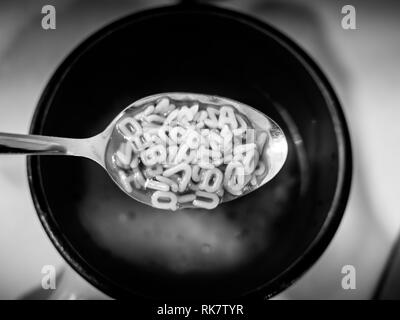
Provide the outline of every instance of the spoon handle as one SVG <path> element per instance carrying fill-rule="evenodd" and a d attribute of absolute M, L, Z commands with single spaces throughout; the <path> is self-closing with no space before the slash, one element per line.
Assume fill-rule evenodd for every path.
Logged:
<path fill-rule="evenodd" d="M 14 154 L 37 155 L 65 155 L 86 157 L 101 163 L 102 158 L 101 153 L 95 146 L 94 140 L 96 137 L 84 139 L 63 138 L 37 135 L 30 135 L 6 133 L 0 133 L 0 154 Z"/>
<path fill-rule="evenodd" d="M 0 133 L 0 154 L 31 154 L 29 155 L 37 154 L 67 154 L 67 150 L 66 141 L 62 141 L 58 138 L 44 136 L 30 135 L 17 134 L 7 133 Z"/>

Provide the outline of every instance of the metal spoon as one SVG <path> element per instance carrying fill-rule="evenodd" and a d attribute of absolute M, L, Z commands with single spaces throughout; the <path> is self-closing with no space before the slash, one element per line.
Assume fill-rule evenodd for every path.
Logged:
<path fill-rule="evenodd" d="M 211 95 L 187 93 L 162 93 L 143 98 L 133 103 L 123 110 L 109 125 L 104 131 L 93 137 L 82 139 L 63 138 L 47 136 L 4 133 L 0 133 L 0 154 L 50 155 L 63 155 L 84 157 L 93 160 L 103 167 L 118 186 L 126 193 L 134 199 L 151 206 L 150 197 L 142 190 L 135 189 L 132 193 L 126 192 L 121 182 L 112 170 L 106 154 L 107 148 L 118 120 L 122 118 L 127 110 L 132 110 L 132 108 L 140 108 L 163 97 L 167 97 L 172 100 L 182 100 L 195 101 L 206 104 L 211 104 L 219 106 L 226 105 L 231 106 L 244 115 L 250 120 L 256 130 L 266 131 L 269 136 L 268 144 L 260 155 L 260 160 L 268 162 L 269 171 L 255 189 L 254 187 L 250 192 L 260 187 L 271 180 L 281 169 L 286 161 L 288 150 L 288 144 L 282 129 L 271 119 L 259 111 L 245 104 L 229 99 Z M 238 198 L 236 197 L 223 197 L 225 202 Z M 187 204 L 181 207 L 191 207 Z M 245 195 L 248 192 L 244 192 L 241 196 Z"/>

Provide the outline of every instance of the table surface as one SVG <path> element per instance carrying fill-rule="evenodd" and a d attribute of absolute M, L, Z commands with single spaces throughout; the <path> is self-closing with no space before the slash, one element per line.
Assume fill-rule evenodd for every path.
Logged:
<path fill-rule="evenodd" d="M 352 189 L 346 213 L 338 231 L 328 249 L 313 267 L 299 281 L 275 299 L 367 299 L 371 297 L 390 251 L 399 230 L 398 197 L 400 174 L 400 125 L 400 72 L 400 39 L 398 34 L 400 5 L 392 1 L 351 1 L 357 12 L 357 30 L 344 30 L 341 26 L 341 8 L 348 3 L 341 1 L 261 1 L 245 1 L 220 1 L 216 4 L 251 14 L 275 26 L 297 41 L 322 67 L 332 82 L 342 102 L 351 132 L 354 156 L 354 171 Z M 122 0 L 118 1 L 92 0 L 83 2 L 63 0 L 51 1 L 57 11 L 57 30 L 46 31 L 41 28 L 41 9 L 46 1 L 0 1 L 0 131 L 7 132 L 26 133 L 36 104 L 44 87 L 55 68 L 72 49 L 95 30 L 120 17 L 137 10 L 171 3 L 167 1 Z M 16 299 L 41 283 L 43 265 L 53 265 L 61 271 L 65 263 L 46 236 L 35 213 L 27 182 L 25 158 L 21 156 L 1 156 L 0 161 L 0 287 L 0 299 Z M 342 269 L 346 264 L 356 267 L 356 290 L 344 290 L 341 285 Z M 68 283 L 89 288 L 90 297 L 102 297 L 79 277 L 70 272 L 75 280 Z"/>

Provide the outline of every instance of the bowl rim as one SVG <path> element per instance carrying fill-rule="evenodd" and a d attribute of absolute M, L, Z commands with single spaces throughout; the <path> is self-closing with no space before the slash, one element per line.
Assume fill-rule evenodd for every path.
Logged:
<path fill-rule="evenodd" d="M 113 32 L 139 20 L 161 15 L 200 13 L 214 15 L 235 20 L 258 30 L 277 41 L 293 54 L 306 69 L 319 87 L 326 101 L 334 126 L 338 148 L 338 177 L 335 191 L 331 206 L 324 222 L 317 234 L 302 254 L 277 276 L 266 283 L 248 292 L 243 292 L 243 297 L 257 297 L 270 298 L 287 288 L 299 278 L 318 260 L 329 244 L 338 228 L 344 213 L 350 192 L 352 176 L 352 158 L 350 137 L 346 122 L 345 116 L 338 98 L 328 79 L 314 60 L 291 39 L 270 25 L 249 15 L 228 9 L 204 4 L 194 5 L 175 5 L 148 9 L 132 13 L 113 22 L 99 29 L 84 40 L 68 54 L 64 60 L 56 69 L 44 89 L 35 109 L 29 130 L 29 134 L 41 134 L 45 120 L 55 94 L 63 79 L 74 63 L 86 50 Z M 125 290 L 87 263 L 83 257 L 79 255 L 65 236 L 55 220 L 51 219 L 51 211 L 45 195 L 40 172 L 40 157 L 27 156 L 27 172 L 30 191 L 37 214 L 46 233 L 55 247 L 67 263 L 81 276 L 104 293 L 114 298 L 141 297 L 131 291 Z"/>

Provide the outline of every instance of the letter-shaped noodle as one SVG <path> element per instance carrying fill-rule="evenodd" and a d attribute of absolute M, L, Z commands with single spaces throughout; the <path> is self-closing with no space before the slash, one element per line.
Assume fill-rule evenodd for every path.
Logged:
<path fill-rule="evenodd" d="M 244 169 L 243 165 L 239 162 L 230 162 L 227 166 L 225 171 L 224 182 L 224 186 L 227 191 L 234 195 L 240 195 L 244 186 L 245 180 L 245 176 Z"/>
<path fill-rule="evenodd" d="M 211 141 L 213 141 L 220 145 L 223 144 L 223 137 L 221 135 L 214 131 L 211 131 L 209 135 L 210 142 Z"/>
<path fill-rule="evenodd" d="M 256 140 L 258 150 L 261 155 L 263 151 L 263 150 L 268 138 L 268 133 L 266 132 L 261 132 L 258 136 Z"/>
<path fill-rule="evenodd" d="M 222 129 L 225 124 L 231 125 L 230 126 L 232 130 L 237 128 L 238 125 L 237 122 L 234 111 L 232 107 L 224 106 L 222 108 L 221 106 L 220 113 L 218 123 L 218 127 Z"/>
<path fill-rule="evenodd" d="M 146 167 L 145 171 L 146 175 L 147 176 L 151 178 L 162 174 L 163 170 L 162 166 L 160 164 L 156 164 L 155 166 L 150 167 Z"/>
<path fill-rule="evenodd" d="M 171 145 L 176 144 L 170 138 L 167 134 L 167 132 L 169 133 L 172 128 L 168 126 L 161 126 L 158 130 L 158 135 L 162 141 L 163 141 L 165 145 Z"/>
<path fill-rule="evenodd" d="M 192 130 L 188 133 L 186 143 L 190 148 L 191 149 L 198 149 L 200 145 L 201 139 L 201 137 L 196 131 Z"/>
<path fill-rule="evenodd" d="M 191 150 L 187 144 L 181 144 L 177 153 L 175 160 L 176 163 L 184 162 L 189 163 L 193 161 L 196 156 L 196 150 Z"/>
<path fill-rule="evenodd" d="M 219 197 L 215 194 L 202 191 L 196 191 L 196 198 L 193 202 L 193 206 L 208 209 L 212 209 L 216 207 L 219 203 Z M 197 198 L 203 198 L 207 200 L 200 200 Z"/>
<path fill-rule="evenodd" d="M 250 181 L 250 184 L 253 186 L 257 185 L 257 180 L 256 176 L 253 176 Z"/>
<path fill-rule="evenodd" d="M 132 159 L 131 164 L 130 162 L 130 167 L 133 169 L 138 167 L 139 163 L 139 156 L 136 154 L 135 154 Z"/>
<path fill-rule="evenodd" d="M 212 193 L 216 192 L 221 186 L 223 179 L 223 174 L 219 169 L 215 168 L 214 169 L 208 170 L 203 174 L 202 180 L 199 185 L 199 189 L 202 190 Z"/>
<path fill-rule="evenodd" d="M 168 164 L 177 163 L 175 160 L 176 158 L 177 153 L 179 149 L 180 148 L 176 145 L 172 145 L 168 147 L 168 149 L 167 154 L 168 152 L 167 162 Z"/>
<path fill-rule="evenodd" d="M 177 197 L 173 192 L 157 191 L 156 191 L 152 194 L 151 199 L 152 205 L 157 208 L 164 209 L 169 209 L 175 211 L 177 208 Z"/>
<path fill-rule="evenodd" d="M 158 163 L 165 163 L 166 157 L 166 150 L 164 146 L 162 145 L 155 145 L 141 152 L 140 157 L 143 163 L 147 166 L 153 166 Z"/>
<path fill-rule="evenodd" d="M 130 140 L 131 139 L 135 136 L 141 135 L 142 133 L 142 128 L 138 122 L 133 118 L 129 117 L 126 117 L 118 122 L 117 127 L 123 136 Z"/>
<path fill-rule="evenodd" d="M 131 185 L 131 181 L 133 180 L 133 176 L 132 178 L 128 178 L 124 171 L 120 170 L 119 172 L 118 170 L 118 174 L 123 187 L 124 188 L 126 192 L 130 193 L 134 190 L 133 189 Z"/>
<path fill-rule="evenodd" d="M 236 114 L 236 118 L 239 124 L 238 129 L 240 129 L 244 131 L 247 129 L 247 124 L 243 118 L 243 117 L 238 114 Z"/>
<path fill-rule="evenodd" d="M 131 142 L 121 143 L 119 150 L 118 150 L 115 155 L 117 162 L 118 165 L 125 168 L 129 167 L 130 163 L 131 163 L 133 151 Z"/>
<path fill-rule="evenodd" d="M 145 119 L 148 123 L 153 124 L 160 124 L 160 125 L 164 124 L 165 120 L 165 117 L 156 114 L 152 114 L 147 116 L 146 115 Z"/>
<path fill-rule="evenodd" d="M 140 189 L 142 185 L 143 187 L 145 182 L 143 175 L 138 169 L 134 169 L 132 174 L 128 176 L 129 175 L 126 175 L 124 171 L 120 170 L 118 173 L 120 180 L 122 183 L 122 185 L 126 192 L 131 193 L 133 190 L 131 183 L 133 182 L 136 188 Z"/>
<path fill-rule="evenodd" d="M 202 110 L 198 112 L 194 118 L 194 121 L 198 123 L 202 122 L 206 119 L 208 115 L 207 111 L 203 110 Z"/>
<path fill-rule="evenodd" d="M 256 148 L 247 152 L 246 153 L 243 159 L 243 164 L 244 170 L 246 175 L 249 174 L 253 173 L 259 160 L 259 154 Z"/>
<path fill-rule="evenodd" d="M 186 119 L 186 121 L 192 121 L 193 119 L 193 114 L 191 110 L 186 106 L 183 106 L 180 110 L 177 117 L 178 119 L 178 121 L 184 121 L 182 120 Z"/>
<path fill-rule="evenodd" d="M 145 110 L 143 113 L 144 116 L 148 116 L 148 115 L 152 114 L 155 108 L 154 105 L 149 105 Z"/>
<path fill-rule="evenodd" d="M 191 177 L 194 182 L 199 182 L 201 177 L 200 176 L 201 169 L 199 165 L 194 165 L 192 168 L 192 177 Z"/>
<path fill-rule="evenodd" d="M 208 118 L 205 119 L 204 122 L 209 128 L 217 128 L 218 126 L 218 121 L 217 116 L 220 112 L 220 111 L 212 107 L 209 107 L 206 109 L 208 114 Z"/>
<path fill-rule="evenodd" d="M 196 115 L 199 109 L 199 105 L 200 104 L 197 103 L 193 104 L 190 108 L 190 110 L 193 116 L 193 120 Z"/>
<path fill-rule="evenodd" d="M 155 108 L 155 112 L 161 114 L 165 113 L 168 109 L 169 105 L 169 99 L 167 98 L 162 98 L 157 104 Z"/>
<path fill-rule="evenodd" d="M 149 146 L 150 145 L 150 141 L 147 140 L 143 137 L 145 136 L 133 136 L 131 140 L 133 150 L 137 153 L 143 150 Z"/>
<path fill-rule="evenodd" d="M 170 190 L 170 186 L 168 184 L 158 181 L 151 180 L 147 179 L 144 185 L 144 188 L 147 189 L 147 188 L 162 191 L 168 191 Z"/>
<path fill-rule="evenodd" d="M 172 192 L 178 192 L 178 184 L 173 180 L 169 178 L 159 175 L 155 177 L 158 181 L 162 182 L 169 185 Z"/>
<path fill-rule="evenodd" d="M 255 169 L 254 173 L 256 176 L 263 175 L 265 171 L 266 167 L 263 161 L 259 161 L 256 167 L 256 171 Z"/>
<path fill-rule="evenodd" d="M 178 184 L 178 191 L 180 192 L 184 192 L 191 178 L 191 167 L 189 164 L 185 163 L 181 163 L 173 167 L 168 169 L 164 171 L 163 176 L 168 177 L 169 177 L 179 172 L 183 173 Z"/>
<path fill-rule="evenodd" d="M 178 126 L 173 128 L 170 131 L 170 138 L 177 144 L 181 144 L 179 143 L 183 142 L 183 139 L 186 133 L 186 130 L 183 128 Z"/>
<path fill-rule="evenodd" d="M 166 125 L 170 124 L 170 123 L 176 119 L 179 113 L 179 111 L 180 110 L 176 109 L 172 111 L 167 117 L 164 123 Z"/>

